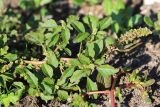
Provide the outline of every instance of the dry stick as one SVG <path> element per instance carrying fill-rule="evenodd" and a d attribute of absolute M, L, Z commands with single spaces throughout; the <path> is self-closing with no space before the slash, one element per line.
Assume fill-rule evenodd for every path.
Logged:
<path fill-rule="evenodd" d="M 114 50 L 116 50 L 120 52 L 128 52 L 132 50 L 142 44 L 144 43 L 142 42 L 138 42 L 140 43 L 135 44 L 133 47 L 125 49 L 118 49 L 118 48 Z"/>
<path fill-rule="evenodd" d="M 40 65 L 46 62 L 44 61 L 31 61 L 25 60 L 23 61 L 27 64 Z"/>
<path fill-rule="evenodd" d="M 103 93 L 108 94 L 110 94 L 110 90 L 107 90 L 103 91 L 98 91 L 92 92 L 88 92 L 83 96 L 87 95 L 98 94 L 105 94 Z"/>
<path fill-rule="evenodd" d="M 40 65 L 46 62 L 44 61 L 32 61 L 24 60 L 24 63 L 29 64 L 38 65 Z M 62 58 L 60 59 L 67 62 L 65 63 L 69 63 L 69 61 L 74 59 L 76 58 Z"/>

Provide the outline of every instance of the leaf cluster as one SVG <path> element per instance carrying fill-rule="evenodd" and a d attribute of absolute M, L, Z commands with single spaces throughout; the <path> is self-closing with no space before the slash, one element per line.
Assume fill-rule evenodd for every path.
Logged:
<path fill-rule="evenodd" d="M 137 15 L 127 18 L 116 13 L 125 6 L 124 5 L 121 0 L 113 3 L 112 0 L 104 0 L 104 3 L 113 4 L 118 5 L 113 8 L 114 14 L 112 12 L 112 7 L 104 7 L 110 16 L 100 19 L 95 16 L 84 16 L 82 19 L 77 16 L 71 15 L 64 20 L 56 21 L 53 19 L 42 18 L 42 20 L 36 19 L 36 15 L 32 21 L 27 22 L 23 25 L 21 21 L 22 15 L 12 16 L 5 15 L 1 17 L 0 38 L 0 90 L 1 88 L 0 97 L 0 101 L 6 107 L 10 105 L 10 103 L 14 104 L 21 99 L 24 93 L 31 96 L 38 97 L 47 102 L 50 100 L 57 100 L 62 101 L 69 105 L 74 106 L 88 106 L 91 104 L 83 99 L 82 94 L 92 91 L 106 90 L 111 88 L 113 75 L 117 75 L 121 70 L 107 63 L 112 55 L 116 52 L 125 50 L 125 46 L 144 36 L 149 36 L 152 32 L 148 28 L 144 27 L 133 29 L 133 27 L 139 24 L 142 17 L 141 15 Z M 127 77 L 131 83 L 136 84 L 140 87 L 146 87 L 154 82 L 154 80 L 141 80 L 141 78 L 137 76 L 138 74 L 134 71 Z M 20 8 L 26 9 L 27 5 L 31 4 L 31 7 L 38 8 L 51 2 L 51 0 L 34 0 L 32 1 L 20 0 Z M 21 46 L 24 46 L 24 53 L 12 46 L 16 43 Z M 92 99 L 96 99 L 100 96 L 96 95 L 91 96 Z M 125 22 L 118 20 L 126 18 Z M 93 3 L 99 3 L 95 0 L 92 0 Z M 20 45 L 19 41 L 24 42 Z M 115 18 L 119 15 L 119 19 Z M 34 57 L 31 53 L 35 53 Z"/>

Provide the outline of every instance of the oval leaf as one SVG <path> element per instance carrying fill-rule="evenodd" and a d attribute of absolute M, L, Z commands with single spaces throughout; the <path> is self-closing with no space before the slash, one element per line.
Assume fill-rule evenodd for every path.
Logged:
<path fill-rule="evenodd" d="M 112 18 L 111 17 L 107 17 L 103 19 L 99 22 L 99 29 L 102 30 L 107 29 L 112 23 Z"/>
<path fill-rule="evenodd" d="M 50 64 L 50 65 L 56 67 L 54 68 L 58 67 L 58 65 L 59 63 L 57 58 L 55 54 L 53 53 L 55 52 L 49 51 L 48 50 L 47 59 L 47 63 Z"/>
<path fill-rule="evenodd" d="M 45 63 L 44 62 L 41 66 L 41 68 L 43 72 L 45 75 L 50 77 L 50 79 L 53 75 L 53 70 L 51 66 Z"/>
<path fill-rule="evenodd" d="M 111 66 L 107 64 L 105 65 L 101 65 L 97 67 L 98 72 L 105 76 L 109 76 L 114 74 L 118 72 L 119 70 L 114 68 L 114 67 Z"/>
<path fill-rule="evenodd" d="M 73 41 L 74 43 L 78 43 L 81 42 L 86 39 L 89 35 L 89 33 L 85 32 L 83 33 L 79 33 L 78 36 L 75 37 Z"/>
<path fill-rule="evenodd" d="M 85 30 L 84 26 L 81 22 L 77 21 L 73 21 L 75 22 L 72 22 L 72 26 L 79 32 L 85 32 Z"/>
<path fill-rule="evenodd" d="M 149 27 L 153 27 L 154 25 L 154 24 L 150 17 L 146 16 L 144 17 L 144 21 Z"/>
<path fill-rule="evenodd" d="M 73 74 L 71 78 L 70 77 L 70 82 L 73 83 L 79 83 L 79 82 L 81 78 L 86 76 L 86 72 L 82 70 L 76 70 Z"/>

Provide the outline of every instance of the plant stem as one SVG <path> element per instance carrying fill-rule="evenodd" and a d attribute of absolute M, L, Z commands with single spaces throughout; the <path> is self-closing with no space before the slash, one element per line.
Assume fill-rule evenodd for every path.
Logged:
<path fill-rule="evenodd" d="M 103 91 L 97 91 L 91 92 L 87 92 L 86 95 L 99 94 L 110 94 L 110 90 L 107 90 Z"/>
<path fill-rule="evenodd" d="M 115 49 L 120 52 L 128 52 L 134 49 L 143 43 L 144 42 L 139 42 L 141 43 L 138 43 L 131 47 L 126 49 L 117 49 L 119 48 Z"/>

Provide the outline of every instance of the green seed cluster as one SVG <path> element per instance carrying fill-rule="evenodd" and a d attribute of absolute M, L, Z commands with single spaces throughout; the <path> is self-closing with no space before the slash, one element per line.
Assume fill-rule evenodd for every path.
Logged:
<path fill-rule="evenodd" d="M 144 36 L 148 36 L 148 35 L 153 33 L 146 27 L 143 28 L 133 29 L 130 30 L 120 37 L 119 42 L 120 43 L 124 43 L 128 44 L 128 42 L 132 42 L 134 39 L 139 38 Z"/>

